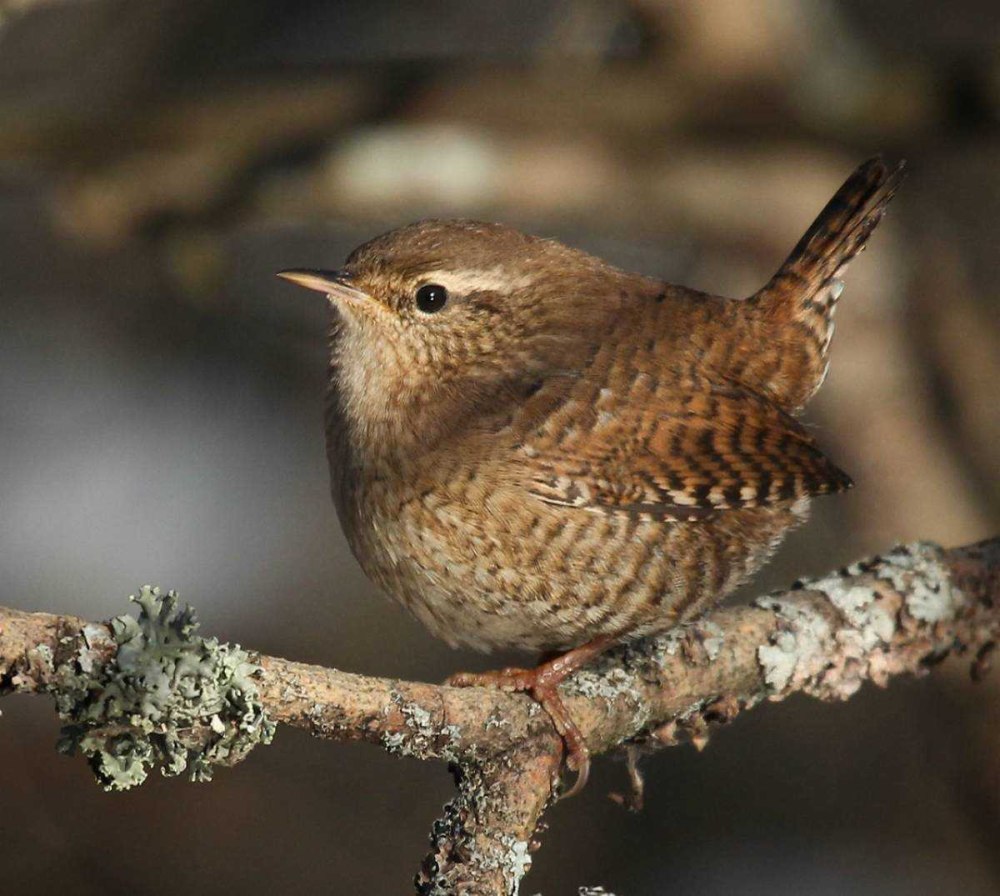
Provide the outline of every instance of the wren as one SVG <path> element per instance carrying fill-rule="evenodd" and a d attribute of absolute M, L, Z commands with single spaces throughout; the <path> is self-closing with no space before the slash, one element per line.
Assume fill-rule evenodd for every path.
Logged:
<path fill-rule="evenodd" d="M 454 676 L 449 682 L 528 691 L 544 706 L 564 740 L 578 791 L 590 768 L 586 744 L 560 700 L 557 686 L 564 677 L 615 643 L 659 633 L 700 615 L 742 583 L 768 559 L 787 532 L 805 519 L 811 497 L 846 490 L 852 481 L 826 456 L 796 416 L 824 380 L 842 274 L 878 224 L 904 173 L 876 158 L 861 165 L 841 187 L 767 285 L 745 300 L 725 299 L 622 270 L 581 251 L 498 224 L 466 220 L 426 220 L 391 231 L 357 248 L 339 270 L 288 270 L 278 276 L 327 295 L 332 311 L 326 433 L 334 502 L 349 544 L 366 574 L 448 644 L 560 653 L 536 668 Z"/>

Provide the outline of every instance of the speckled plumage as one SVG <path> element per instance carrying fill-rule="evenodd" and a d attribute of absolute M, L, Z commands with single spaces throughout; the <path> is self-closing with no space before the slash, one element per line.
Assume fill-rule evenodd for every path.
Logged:
<path fill-rule="evenodd" d="M 367 574 L 446 642 L 482 648 L 567 649 L 602 636 L 625 638 L 662 631 L 705 610 L 757 570 L 790 528 L 805 517 L 811 496 L 843 490 L 851 484 L 794 416 L 823 381 L 840 277 L 878 222 L 902 175 L 874 159 L 855 171 L 768 285 L 747 300 L 722 299 L 619 270 L 581 252 L 498 225 L 466 221 L 425 221 L 388 233 L 355 250 L 331 290 L 333 317 L 327 430 L 334 499 L 351 547 Z M 414 305 L 415 289 L 430 282 L 448 288 L 448 306 L 426 315 Z"/>

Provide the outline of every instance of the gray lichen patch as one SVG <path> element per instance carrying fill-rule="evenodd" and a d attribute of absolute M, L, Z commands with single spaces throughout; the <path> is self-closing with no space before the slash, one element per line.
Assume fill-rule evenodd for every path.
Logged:
<path fill-rule="evenodd" d="M 512 896 L 518 896 L 521 880 L 530 869 L 532 862 L 529 843 L 523 840 L 519 840 L 511 835 L 505 835 L 500 838 L 502 844 L 506 847 L 506 851 L 499 864 L 512 887 Z"/>
<path fill-rule="evenodd" d="M 458 788 L 458 795 L 444 806 L 444 815 L 434 823 L 431 833 L 431 852 L 425 859 L 415 881 L 418 896 L 449 896 L 454 893 L 480 892 L 470 888 L 471 881 L 496 880 L 508 896 L 518 896 L 521 881 L 532 865 L 530 843 L 505 830 L 494 828 L 484 820 L 495 817 L 498 808 L 493 802 L 492 786 L 488 781 L 490 771 L 472 767 L 452 766 Z"/>
<path fill-rule="evenodd" d="M 388 731 L 382 738 L 383 745 L 389 752 L 397 755 L 422 757 L 430 753 L 436 753 L 449 761 L 456 761 L 460 758 L 454 746 L 461 740 L 462 731 L 458 725 L 452 724 L 437 725 L 430 711 L 416 703 L 407 701 L 400 693 L 393 691 L 391 695 L 392 704 L 398 707 L 403 717 L 407 731 Z"/>
<path fill-rule="evenodd" d="M 675 656 L 681 649 L 687 635 L 687 625 L 678 625 L 657 636 L 635 643 L 645 647 L 650 658 L 657 667 L 664 665 L 666 658 Z"/>
<path fill-rule="evenodd" d="M 897 591 L 906 595 L 907 610 L 916 620 L 933 623 L 954 618 L 965 600 L 959 591 L 952 586 L 941 560 L 941 549 L 932 543 L 919 542 L 911 545 L 899 546 L 888 554 L 885 576 Z"/>
<path fill-rule="evenodd" d="M 878 598 L 877 580 L 862 577 L 861 584 L 850 584 L 835 576 L 809 581 L 804 587 L 824 594 L 847 622 L 853 631 L 850 635 L 841 632 L 841 639 L 849 638 L 853 641 L 858 640 L 860 649 L 867 651 L 889 642 L 895 633 L 897 624 L 895 618 Z"/>
<path fill-rule="evenodd" d="M 613 701 L 622 696 L 634 697 L 635 683 L 632 675 L 617 663 L 617 658 L 603 657 L 591 665 L 578 671 L 572 679 L 572 689 L 583 696 Z"/>
<path fill-rule="evenodd" d="M 491 712 L 486 721 L 485 726 L 486 730 L 497 729 L 501 729 L 510 725 L 510 720 L 504 716 L 500 709 L 496 709 Z"/>
<path fill-rule="evenodd" d="M 701 625 L 701 629 L 703 633 L 702 643 L 709 661 L 713 661 L 717 658 L 725 643 L 725 634 L 722 628 L 717 624 L 710 620 L 705 620 Z"/>
<path fill-rule="evenodd" d="M 214 765 L 238 763 L 257 743 L 270 743 L 276 726 L 265 715 L 254 678 L 260 671 L 242 648 L 197 635 L 198 621 L 189 605 L 180 610 L 175 592 L 162 596 L 159 589 L 145 585 L 132 599 L 139 608 L 138 618 L 123 614 L 110 621 L 111 635 L 116 647 L 112 661 L 104 662 L 97 646 L 108 641 L 105 627 L 89 626 L 84 630 L 84 647 L 52 669 L 50 689 L 64 725 L 58 747 L 64 753 L 83 752 L 106 790 L 122 790 L 144 782 L 150 768 L 159 764 L 164 775 L 176 775 L 186 771 L 192 781 L 209 781 Z M 197 742 L 191 733 L 202 732 Z"/>
<path fill-rule="evenodd" d="M 846 699 L 855 693 L 866 679 L 883 683 L 893 669 L 888 648 L 896 631 L 896 615 L 879 593 L 874 580 L 862 580 L 865 584 L 847 584 L 841 579 L 832 577 L 804 583 L 806 591 L 824 595 L 837 611 L 843 625 L 836 625 L 815 605 L 774 597 L 760 599 L 757 604 L 776 613 L 781 625 L 768 644 L 758 647 L 758 658 L 771 696 L 779 698 L 789 690 L 801 690 L 825 699 Z"/>
<path fill-rule="evenodd" d="M 886 555 L 856 564 L 838 574 L 799 583 L 796 593 L 825 598 L 835 613 L 826 612 L 818 602 L 775 596 L 759 599 L 756 604 L 777 614 L 779 626 L 769 643 L 758 648 L 758 659 L 772 699 L 780 699 L 787 691 L 802 690 L 825 699 L 847 699 L 867 680 L 883 685 L 892 674 L 919 670 L 923 656 L 919 649 L 904 649 L 896 645 L 901 632 L 916 625 L 954 620 L 964 606 L 965 597 L 950 583 L 940 549 L 932 544 L 919 543 L 895 548 Z"/>
<path fill-rule="evenodd" d="M 653 680 L 657 680 L 661 668 L 668 664 L 671 659 L 680 655 L 689 663 L 699 665 L 716 660 L 726 645 L 725 633 L 720 625 L 709 618 L 679 624 L 661 633 L 627 642 L 623 656 L 626 665 L 641 670 L 644 666 L 651 670 Z"/>
<path fill-rule="evenodd" d="M 781 693 L 820 673 L 826 664 L 827 649 L 830 638 L 830 626 L 825 617 L 810 607 L 791 601 L 772 596 L 759 599 L 756 605 L 775 613 L 782 621 L 782 629 L 775 634 L 769 644 L 760 646 L 757 652 L 767 686 L 773 693 Z"/>
<path fill-rule="evenodd" d="M 624 702 L 633 712 L 632 728 L 640 729 L 649 721 L 649 707 L 641 691 L 641 683 L 631 669 L 633 668 L 635 645 L 631 644 L 618 651 L 603 656 L 574 674 L 566 686 L 571 693 L 593 699 L 602 699 L 610 703 Z M 621 665 L 624 653 L 627 668 Z"/>

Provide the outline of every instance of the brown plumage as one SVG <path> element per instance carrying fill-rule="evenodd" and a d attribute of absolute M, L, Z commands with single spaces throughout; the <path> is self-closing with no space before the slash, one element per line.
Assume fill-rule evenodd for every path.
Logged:
<path fill-rule="evenodd" d="M 622 271 L 580 251 L 491 223 L 428 220 L 392 231 L 358 248 L 339 272 L 289 271 L 284 277 L 330 294 L 333 315 L 327 431 L 334 500 L 352 549 L 368 575 L 450 644 L 572 652 L 533 671 L 510 671 L 493 676 L 494 684 L 531 690 L 546 705 L 569 746 L 583 782 L 587 755 L 554 690 L 565 673 L 615 641 L 663 631 L 706 610 L 759 568 L 791 527 L 805 518 L 810 497 L 843 490 L 851 484 L 794 416 L 823 381 L 841 275 L 879 222 L 902 176 L 875 158 L 859 167 L 830 202 L 771 281 L 747 300 L 727 300 Z M 483 683 L 483 677 L 461 676 L 458 683 Z"/>

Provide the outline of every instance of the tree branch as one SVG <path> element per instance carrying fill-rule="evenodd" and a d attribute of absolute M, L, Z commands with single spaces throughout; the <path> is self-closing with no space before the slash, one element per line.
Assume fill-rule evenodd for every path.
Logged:
<path fill-rule="evenodd" d="M 722 610 L 658 638 L 620 647 L 566 681 L 562 691 L 566 705 L 595 755 L 629 742 L 649 749 L 686 739 L 705 740 L 710 722 L 726 721 L 765 699 L 780 700 L 799 691 L 827 700 L 850 698 L 866 679 L 884 686 L 892 675 L 923 672 L 934 661 L 953 651 L 975 655 L 974 671 L 981 672 L 1000 627 L 1000 537 L 951 551 L 926 543 L 901 547 L 823 578 L 796 583 L 790 590 L 759 599 L 753 606 Z M 398 754 L 452 762 L 459 793 L 432 831 L 432 848 L 417 877 L 418 893 L 511 894 L 530 865 L 530 848 L 539 819 L 556 794 L 563 747 L 546 716 L 528 696 L 367 677 L 251 653 L 259 698 L 271 721 L 299 727 L 328 740 L 367 740 Z M 113 625 L 70 617 L 0 608 L 0 693 L 60 693 L 67 668 L 99 670 L 114 662 L 119 649 Z M 216 723 L 197 723 L 176 734 L 193 751 L 202 750 L 219 735 Z"/>

